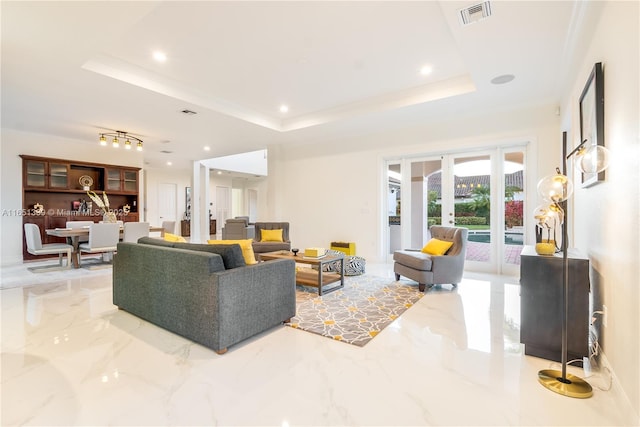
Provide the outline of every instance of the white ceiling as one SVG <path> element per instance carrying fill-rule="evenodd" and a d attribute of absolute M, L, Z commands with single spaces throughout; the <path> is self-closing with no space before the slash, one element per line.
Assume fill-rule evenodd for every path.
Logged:
<path fill-rule="evenodd" d="M 436 122 L 451 114 L 559 103 L 563 71 L 580 25 L 581 1 L 492 1 L 492 17 L 465 27 L 460 24 L 458 10 L 478 2 L 435 1 L 339 2 L 211 2 L 58 2 L 2 1 L 2 127 L 58 135 L 96 145 L 99 132 L 122 130 L 138 135 L 145 143 L 144 157 L 149 167 L 162 167 L 168 159 L 177 167 L 189 167 L 192 160 L 263 149 L 274 143 L 304 143 L 374 133 L 415 123 Z M 505 74 L 515 74 L 515 80 L 502 86 L 489 83 L 492 78 Z M 163 50 L 169 59 L 160 64 L 151 57 L 154 50 Z M 418 72 L 424 64 L 432 65 L 433 73 L 425 77 Z M 279 112 L 280 104 L 289 105 L 286 115 Z M 199 114 L 188 116 L 180 112 L 186 108 Z"/>

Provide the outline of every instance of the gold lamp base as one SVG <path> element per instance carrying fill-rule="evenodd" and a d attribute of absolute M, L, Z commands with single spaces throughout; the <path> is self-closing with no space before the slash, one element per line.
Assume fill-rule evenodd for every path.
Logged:
<path fill-rule="evenodd" d="M 549 369 L 539 371 L 538 376 L 539 382 L 548 389 L 562 395 L 577 398 L 590 398 L 593 394 L 593 390 L 589 383 L 577 376 L 567 373 L 565 378 L 563 379 L 561 371 Z"/>

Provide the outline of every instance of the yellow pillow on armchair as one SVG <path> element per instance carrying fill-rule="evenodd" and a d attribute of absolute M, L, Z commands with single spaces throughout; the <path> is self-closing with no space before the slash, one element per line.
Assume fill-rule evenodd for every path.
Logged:
<path fill-rule="evenodd" d="M 261 242 L 283 242 L 283 229 L 278 229 L 268 230 L 262 229 L 264 230 L 260 230 L 261 234 Z"/>
<path fill-rule="evenodd" d="M 432 255 L 443 255 L 453 246 L 453 242 L 445 241 L 433 238 L 422 248 L 421 252 Z"/>

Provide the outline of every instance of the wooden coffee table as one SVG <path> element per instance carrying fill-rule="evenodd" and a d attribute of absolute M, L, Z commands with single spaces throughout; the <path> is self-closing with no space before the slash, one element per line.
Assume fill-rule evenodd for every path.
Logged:
<path fill-rule="evenodd" d="M 302 285 L 318 287 L 318 295 L 322 295 L 325 293 L 331 292 L 344 287 L 344 255 L 327 255 L 318 258 L 306 257 L 300 254 L 294 256 L 290 251 L 277 251 L 260 254 L 260 259 L 265 261 L 279 259 L 290 259 L 295 261 L 296 263 L 317 266 L 318 270 L 306 269 L 307 271 L 300 269 L 296 269 L 296 283 Z M 323 272 L 323 265 L 338 261 L 340 265 L 339 273 Z M 340 284 L 324 290 L 327 285 L 338 282 L 339 280 Z"/>

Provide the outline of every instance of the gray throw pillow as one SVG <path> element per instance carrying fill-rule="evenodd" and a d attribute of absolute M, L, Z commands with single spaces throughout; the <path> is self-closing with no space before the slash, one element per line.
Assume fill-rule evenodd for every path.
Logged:
<path fill-rule="evenodd" d="M 166 247 L 174 247 L 174 242 L 165 241 L 164 239 L 151 237 L 142 237 L 138 239 L 137 243 L 142 244 L 152 245 Z"/>
<path fill-rule="evenodd" d="M 239 244 L 224 245 L 208 244 L 182 243 L 175 242 L 173 247 L 183 249 L 200 251 L 218 254 L 222 257 L 225 269 L 231 269 L 246 266 L 245 260 L 243 256 L 241 248 Z"/>
<path fill-rule="evenodd" d="M 188 243 L 174 242 L 166 241 L 162 239 L 150 237 L 143 237 L 138 240 L 138 244 L 144 244 L 176 248 L 214 253 L 220 255 L 222 258 L 225 269 L 231 269 L 246 266 L 246 263 L 242 253 L 242 250 L 239 244 L 225 245 Z"/>

